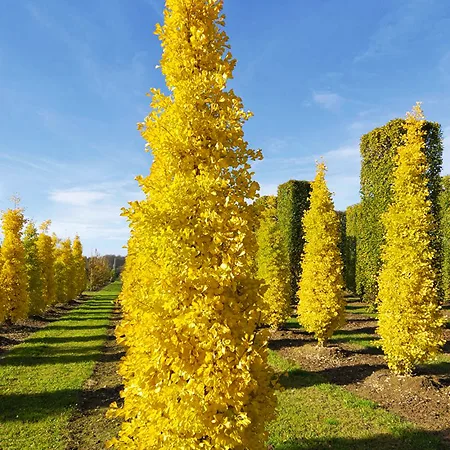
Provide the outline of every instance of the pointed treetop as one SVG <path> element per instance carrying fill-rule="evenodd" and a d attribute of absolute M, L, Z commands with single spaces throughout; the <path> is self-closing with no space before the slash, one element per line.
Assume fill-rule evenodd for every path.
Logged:
<path fill-rule="evenodd" d="M 44 233 L 47 233 L 51 224 L 51 220 L 49 219 L 45 221 L 39 226 L 39 230 Z"/>

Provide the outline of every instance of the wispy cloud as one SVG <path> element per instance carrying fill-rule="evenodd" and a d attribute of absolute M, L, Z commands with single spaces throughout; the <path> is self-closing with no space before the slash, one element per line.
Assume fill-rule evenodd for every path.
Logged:
<path fill-rule="evenodd" d="M 69 51 L 78 62 L 78 68 L 84 74 L 86 85 L 96 94 L 107 100 L 112 97 L 126 101 L 130 101 L 130 94 L 141 95 L 148 88 L 143 83 L 148 80 L 147 71 L 148 64 L 146 51 L 139 51 L 131 54 L 128 60 L 114 63 L 106 63 L 102 58 L 100 53 L 96 50 L 91 37 L 102 35 L 109 30 L 104 29 L 71 11 L 71 19 L 72 29 L 66 27 L 57 20 L 47 11 L 33 3 L 26 3 L 25 7 L 31 17 L 57 39 L 66 45 Z M 152 4 L 157 5 L 156 0 L 147 0 Z M 120 17 L 117 13 L 115 18 Z M 84 32 L 79 33 L 80 29 Z"/>
<path fill-rule="evenodd" d="M 165 0 L 145 0 L 145 3 L 152 7 L 152 8 L 159 16 L 163 17 L 164 1 Z"/>
<path fill-rule="evenodd" d="M 255 57 L 247 62 L 242 68 L 238 64 L 238 72 L 237 77 L 240 85 L 245 85 L 250 83 L 258 72 L 258 70 L 263 70 L 264 63 L 270 60 L 272 61 L 277 49 L 280 44 L 280 39 L 271 39 L 257 52 Z"/>
<path fill-rule="evenodd" d="M 330 161 L 328 160 L 335 161 L 350 160 L 355 158 L 359 159 L 360 152 L 358 146 L 344 146 L 337 149 L 326 152 L 323 156 L 325 160 Z"/>
<path fill-rule="evenodd" d="M 87 206 L 105 199 L 109 195 L 104 192 L 95 191 L 77 190 L 59 190 L 51 193 L 49 199 L 55 202 L 69 205 L 82 206 Z"/>
<path fill-rule="evenodd" d="M 334 200 L 337 209 L 344 209 L 349 205 L 358 201 L 359 195 L 359 187 L 360 153 L 358 143 L 346 145 L 325 152 L 321 154 L 311 154 L 307 156 L 293 157 L 274 157 L 266 158 L 256 172 L 261 188 L 261 195 L 276 195 L 277 191 L 278 185 L 292 179 L 313 180 L 315 172 L 315 162 L 323 159 L 328 168 L 327 179 L 330 190 L 335 194 Z"/>
<path fill-rule="evenodd" d="M 55 170 L 59 170 L 65 166 L 64 164 L 51 160 L 47 158 L 32 158 L 28 155 L 15 156 L 7 153 L 0 153 L 0 160 L 2 160 L 13 163 L 14 167 L 21 166 L 31 169 L 35 170 L 49 173 L 53 173 Z"/>
<path fill-rule="evenodd" d="M 344 101 L 343 97 L 336 93 L 330 92 L 314 92 L 312 97 L 314 102 L 320 106 L 330 111 L 338 109 L 342 105 Z"/>
<path fill-rule="evenodd" d="M 375 32 L 370 39 L 367 49 L 357 55 L 354 59 L 355 63 L 362 62 L 370 59 L 382 57 L 388 55 L 394 55 L 408 50 L 412 40 L 423 36 L 423 28 L 428 23 L 427 19 L 430 15 L 433 8 L 430 4 L 430 0 L 409 0 L 407 1 L 399 1 L 396 9 L 384 16 Z"/>
<path fill-rule="evenodd" d="M 82 186 L 73 186 L 67 189 L 60 189 L 49 192 L 48 197 L 54 206 L 52 210 L 52 229 L 59 237 L 72 237 L 77 233 L 86 244 L 85 253 L 89 254 L 93 251 L 98 242 L 107 241 L 121 241 L 124 245 L 128 238 L 129 232 L 125 218 L 121 216 L 122 208 L 127 206 L 129 201 L 143 199 L 143 194 L 138 189 L 136 183 L 131 180 L 123 179 L 124 180 L 106 181 Z M 42 220 L 46 218 L 38 218 Z"/>

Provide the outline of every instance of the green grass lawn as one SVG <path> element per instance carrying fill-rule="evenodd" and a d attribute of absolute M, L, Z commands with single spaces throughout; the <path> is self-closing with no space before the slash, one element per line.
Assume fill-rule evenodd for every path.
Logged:
<path fill-rule="evenodd" d="M 390 449 L 407 450 L 435 450 L 443 448 L 442 441 L 432 434 L 419 429 L 395 415 L 384 410 L 371 401 L 359 398 L 342 388 L 327 382 L 319 376 L 303 371 L 293 363 L 283 358 L 275 352 L 270 352 L 270 363 L 279 372 L 285 372 L 280 382 L 284 388 L 278 394 L 278 406 L 277 419 L 269 426 L 270 436 L 269 442 L 277 450 L 318 449 L 355 450 L 386 450 Z"/>
<path fill-rule="evenodd" d="M 79 397 L 83 384 L 91 375 L 107 336 L 107 332 L 115 300 L 120 290 L 120 283 L 116 282 L 95 293 L 88 293 L 89 297 L 81 306 L 73 310 L 63 318 L 50 324 L 45 328 L 35 333 L 23 343 L 12 349 L 0 363 L 0 449 L 5 450 L 16 449 L 20 450 L 35 449 L 63 449 L 65 445 L 65 436 L 67 424 Z"/>

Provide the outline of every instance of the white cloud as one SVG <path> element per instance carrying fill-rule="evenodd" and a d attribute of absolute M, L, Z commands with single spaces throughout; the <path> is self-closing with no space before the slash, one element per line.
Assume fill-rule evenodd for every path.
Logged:
<path fill-rule="evenodd" d="M 273 183 L 260 183 L 260 195 L 262 196 L 273 195 L 277 195 L 278 185 L 279 184 Z"/>
<path fill-rule="evenodd" d="M 355 159 L 359 162 L 359 156 L 360 154 L 359 147 L 355 146 L 344 146 L 334 150 L 329 151 L 323 155 L 325 161 L 330 161 L 328 160 L 334 161 L 351 160 Z"/>
<path fill-rule="evenodd" d="M 278 154 L 285 150 L 288 146 L 290 141 L 290 139 L 286 138 L 271 138 L 266 141 L 263 148 L 263 153 L 266 154 Z"/>
<path fill-rule="evenodd" d="M 343 104 L 344 98 L 338 94 L 330 92 L 313 92 L 313 101 L 320 106 L 328 110 L 336 110 Z"/>
<path fill-rule="evenodd" d="M 60 238 L 72 237 L 79 233 L 84 246 L 84 254 L 89 255 L 97 248 L 101 253 L 114 252 L 124 254 L 120 248 L 125 245 L 129 236 L 129 230 L 125 218 L 121 216 L 122 208 L 128 206 L 128 202 L 142 199 L 144 195 L 138 188 L 135 181 L 127 179 L 119 179 L 112 181 L 107 180 L 90 184 L 76 186 L 66 189 L 58 189 L 50 192 L 48 196 L 54 205 L 50 212 L 52 221 L 51 231 L 56 233 Z M 46 217 L 39 217 L 37 221 L 42 221 Z"/>
<path fill-rule="evenodd" d="M 54 191 L 50 193 L 50 199 L 55 202 L 71 205 L 78 206 L 87 206 L 104 199 L 109 195 L 105 192 L 95 191 L 78 190 L 74 190 L 62 190 Z"/>

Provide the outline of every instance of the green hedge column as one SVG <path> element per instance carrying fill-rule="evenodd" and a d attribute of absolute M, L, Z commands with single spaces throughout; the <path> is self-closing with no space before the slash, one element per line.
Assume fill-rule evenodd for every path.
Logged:
<path fill-rule="evenodd" d="M 440 227 L 442 239 L 442 287 L 444 299 L 450 299 L 450 175 L 442 177 L 442 189 L 439 200 L 440 206 L 441 220 Z"/>
<path fill-rule="evenodd" d="M 375 304 L 378 292 L 378 286 L 377 279 L 381 264 L 381 246 L 384 240 L 384 232 L 381 222 L 381 216 L 386 210 L 391 201 L 392 172 L 395 164 L 394 159 L 398 147 L 401 143 L 404 133 L 404 119 L 394 119 L 383 126 L 373 130 L 361 138 L 361 196 L 360 233 L 357 243 L 357 271 L 358 275 L 357 286 L 358 293 L 363 294 L 365 301 Z M 439 211 L 438 198 L 441 184 L 440 173 L 442 165 L 442 139 L 441 128 L 438 123 L 426 122 L 423 129 L 427 132 L 425 151 L 429 168 L 427 176 L 433 212 L 437 225 L 439 221 Z M 432 240 L 439 256 L 441 243 L 440 244 L 439 232 L 434 232 Z M 440 256 L 436 260 L 436 266 L 440 268 Z"/>
<path fill-rule="evenodd" d="M 344 266 L 344 270 L 343 274 L 345 273 L 346 259 L 345 257 L 346 253 L 345 248 L 346 250 L 346 212 L 344 211 L 336 211 L 339 221 L 339 227 L 340 235 L 339 233 L 340 238 L 338 246 L 340 251 L 342 261 Z"/>
<path fill-rule="evenodd" d="M 279 186 L 278 191 L 278 201 L 277 205 L 279 225 L 280 229 L 286 249 L 290 273 L 290 296 L 292 304 L 296 302 L 296 293 L 298 289 L 298 283 L 301 273 L 301 256 L 303 252 L 304 240 L 302 221 L 304 213 L 309 207 L 309 197 L 311 190 L 311 183 L 306 181 L 291 180 Z"/>

